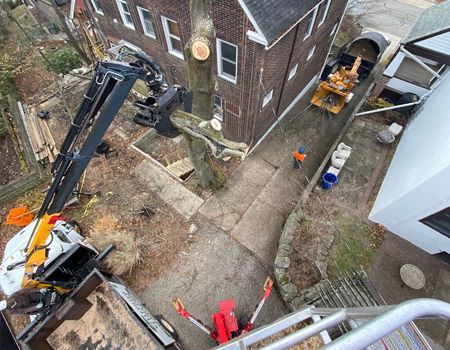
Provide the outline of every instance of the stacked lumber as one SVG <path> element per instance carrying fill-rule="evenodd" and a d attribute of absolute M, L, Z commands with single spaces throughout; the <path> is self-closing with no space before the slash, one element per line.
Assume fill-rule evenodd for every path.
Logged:
<path fill-rule="evenodd" d="M 36 160 L 44 164 L 50 164 L 54 162 L 58 152 L 55 141 L 48 126 L 47 120 L 38 117 L 36 109 L 33 107 L 29 108 L 18 101 L 19 108 L 24 122 L 28 137 L 31 143 Z"/>

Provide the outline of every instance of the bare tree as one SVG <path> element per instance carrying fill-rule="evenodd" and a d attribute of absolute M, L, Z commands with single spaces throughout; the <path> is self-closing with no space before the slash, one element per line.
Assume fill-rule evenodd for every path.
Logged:
<path fill-rule="evenodd" d="M 92 64 L 92 62 L 85 52 L 80 46 L 77 40 L 73 35 L 71 31 L 66 22 L 66 20 L 65 16 L 62 12 L 57 5 L 55 1 L 50 1 L 51 5 L 56 13 L 61 24 L 63 30 L 65 34 L 66 34 L 71 45 L 77 52 L 83 61 L 88 65 Z"/>

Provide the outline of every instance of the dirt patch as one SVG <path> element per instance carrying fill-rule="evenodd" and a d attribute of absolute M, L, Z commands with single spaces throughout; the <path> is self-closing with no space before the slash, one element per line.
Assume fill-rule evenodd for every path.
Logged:
<path fill-rule="evenodd" d="M 80 320 L 72 321 L 66 321 L 52 334 L 48 337 L 48 341 L 53 348 L 62 350 L 81 349 L 138 349 L 142 348 L 149 349 L 155 349 L 157 348 L 143 327 L 138 326 L 128 313 L 129 311 L 114 293 L 107 286 L 101 285 L 87 298 L 93 305 L 85 315 Z"/>
<path fill-rule="evenodd" d="M 4 186 L 10 182 L 18 179 L 24 175 L 24 173 L 21 169 L 19 159 L 16 152 L 14 143 L 10 135 L 6 134 L 7 135 L 0 136 L 0 152 L 1 156 L 0 179 L 0 186 Z"/>
<path fill-rule="evenodd" d="M 377 251 L 385 237 L 385 230 L 380 226 L 369 222 L 366 217 L 362 217 L 357 211 L 350 210 L 342 204 L 342 199 L 338 192 L 316 192 L 312 193 L 304 209 L 302 219 L 292 244 L 292 252 L 289 257 L 291 261 L 288 271 L 293 283 L 301 290 L 312 286 L 321 280 L 321 276 L 316 266 L 316 261 L 319 255 L 328 256 L 328 265 L 327 272 L 330 277 L 338 277 L 342 271 L 346 271 L 352 268 L 361 268 L 369 270 L 376 256 Z"/>

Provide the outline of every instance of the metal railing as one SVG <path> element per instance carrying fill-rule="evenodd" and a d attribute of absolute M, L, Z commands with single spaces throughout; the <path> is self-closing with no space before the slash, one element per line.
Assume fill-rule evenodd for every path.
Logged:
<path fill-rule="evenodd" d="M 215 348 L 223 350 L 240 350 L 255 344 L 305 320 L 311 319 L 315 316 L 325 316 L 319 321 L 311 324 L 277 340 L 261 349 L 265 350 L 280 350 L 299 343 L 311 337 L 336 326 L 345 321 L 368 321 L 338 338 L 325 345 L 324 349 L 341 350 L 364 349 L 404 325 L 416 319 L 426 317 L 450 319 L 450 304 L 442 301 L 431 299 L 413 299 L 394 306 L 384 306 L 349 308 L 318 308 L 310 306 L 290 314 L 266 326 L 262 327 Z"/>

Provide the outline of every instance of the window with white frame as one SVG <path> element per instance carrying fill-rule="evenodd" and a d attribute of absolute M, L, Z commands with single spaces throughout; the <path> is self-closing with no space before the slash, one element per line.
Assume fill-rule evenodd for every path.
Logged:
<path fill-rule="evenodd" d="M 307 25 L 305 33 L 304 40 L 305 40 L 311 36 L 313 30 L 314 24 L 316 17 L 318 9 L 318 6 L 316 6 L 309 14 L 306 20 Z"/>
<path fill-rule="evenodd" d="M 221 97 L 216 95 L 214 97 L 214 115 L 213 113 L 214 118 L 215 118 L 222 122 L 223 120 L 223 101 Z"/>
<path fill-rule="evenodd" d="M 237 73 L 238 47 L 235 45 L 224 41 L 220 39 L 216 39 L 217 55 L 218 76 L 233 83 L 237 83 Z"/>
<path fill-rule="evenodd" d="M 333 28 L 330 34 L 330 36 L 334 35 L 337 29 L 338 25 L 338 23 L 336 23 Z"/>
<path fill-rule="evenodd" d="M 288 81 L 292 79 L 295 75 L 297 71 L 298 67 L 298 64 L 296 64 L 290 71 L 288 77 Z"/>
<path fill-rule="evenodd" d="M 331 0 L 326 0 L 322 7 L 322 10 L 320 18 L 318 25 L 319 26 L 320 26 L 325 22 L 329 9 L 331 2 Z"/>
<path fill-rule="evenodd" d="M 151 15 L 150 15 L 149 11 L 141 7 L 137 6 L 137 8 L 140 20 L 143 28 L 144 34 L 153 38 L 156 38 L 154 29 Z"/>
<path fill-rule="evenodd" d="M 96 0 L 91 0 L 91 3 L 94 9 L 97 14 L 104 15 L 103 9 L 101 5 L 100 1 Z"/>
<path fill-rule="evenodd" d="M 273 94 L 273 88 L 271 91 L 264 96 L 262 104 L 262 108 L 263 108 L 272 100 Z"/>
<path fill-rule="evenodd" d="M 309 61 L 311 59 L 315 52 L 316 46 L 315 46 L 311 48 L 309 52 L 307 57 L 307 61 Z"/>
<path fill-rule="evenodd" d="M 117 5 L 124 25 L 129 28 L 134 30 L 135 29 L 130 10 L 125 0 L 116 0 Z"/>
<path fill-rule="evenodd" d="M 181 39 L 181 31 L 179 25 L 176 21 L 170 19 L 163 16 L 161 16 L 162 20 L 163 28 L 168 48 L 169 53 L 179 58 L 184 59 L 182 44 Z"/>

